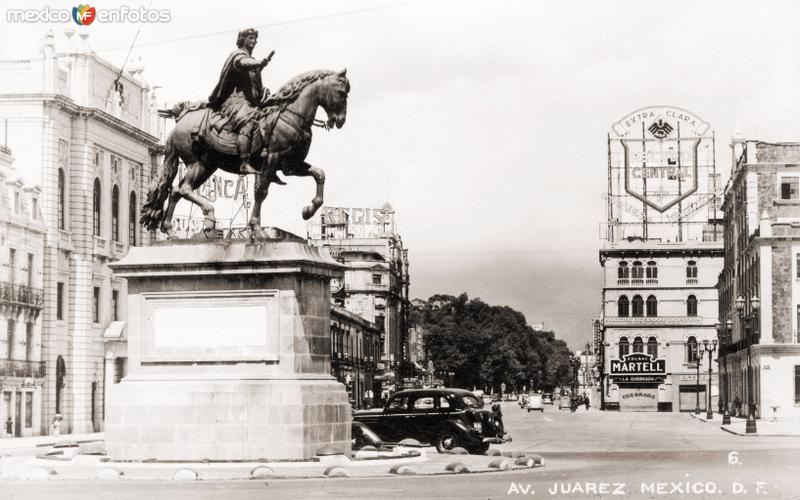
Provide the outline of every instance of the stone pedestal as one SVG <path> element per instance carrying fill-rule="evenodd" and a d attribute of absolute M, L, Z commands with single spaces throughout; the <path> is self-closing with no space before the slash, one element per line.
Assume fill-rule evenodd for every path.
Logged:
<path fill-rule="evenodd" d="M 253 243 L 243 241 L 183 242 L 131 248 L 125 259 L 110 265 L 116 275 L 128 280 L 128 375 L 118 384 L 107 388 L 106 441 L 109 457 L 124 460 L 205 460 L 309 459 L 321 450 L 350 454 L 350 409 L 345 388 L 330 375 L 330 277 L 342 277 L 342 267 L 325 252 L 310 246 L 302 239 L 290 237 Z"/>

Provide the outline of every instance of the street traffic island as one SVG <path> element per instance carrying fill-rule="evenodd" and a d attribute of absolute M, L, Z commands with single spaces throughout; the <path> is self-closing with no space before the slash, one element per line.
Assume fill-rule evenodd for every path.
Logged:
<path fill-rule="evenodd" d="M 392 477 L 416 475 L 441 475 L 475 473 L 494 473 L 543 467 L 541 455 L 522 452 L 513 453 L 517 458 L 476 455 L 453 455 L 437 453 L 433 447 L 426 447 L 399 453 L 394 449 L 385 447 L 378 450 L 365 452 L 361 450 L 349 457 L 344 455 L 320 455 L 308 460 L 250 461 L 220 461 L 210 460 L 186 461 L 157 460 L 121 461 L 97 454 L 77 454 L 68 458 L 45 452 L 36 457 L 22 460 L 12 457 L 0 458 L 0 482 L 7 480 L 77 480 L 121 481 L 132 480 L 167 481 L 237 480 L 269 479 L 282 480 L 320 478 Z M 88 451 L 96 451 L 97 447 L 81 446 Z"/>

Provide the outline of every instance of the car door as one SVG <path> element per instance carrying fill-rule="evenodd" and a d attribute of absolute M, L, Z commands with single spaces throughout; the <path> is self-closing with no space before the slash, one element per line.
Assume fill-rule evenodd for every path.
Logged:
<path fill-rule="evenodd" d="M 397 442 L 404 438 L 404 430 L 410 417 L 409 404 L 409 397 L 406 395 L 397 395 L 392 397 L 384 410 L 381 420 L 380 430 L 375 430 L 384 441 L 393 442 Z"/>
<path fill-rule="evenodd" d="M 436 395 L 430 394 L 419 395 L 410 402 L 411 416 L 407 423 L 408 428 L 406 437 L 410 437 L 422 442 L 432 442 L 436 426 L 436 419 L 437 415 L 435 405 L 435 401 Z"/>

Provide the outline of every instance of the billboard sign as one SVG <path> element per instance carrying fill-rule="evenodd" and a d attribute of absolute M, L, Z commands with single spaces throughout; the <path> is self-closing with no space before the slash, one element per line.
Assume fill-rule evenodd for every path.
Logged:
<path fill-rule="evenodd" d="M 710 125 L 695 114 L 681 108 L 666 106 L 656 106 L 639 109 L 626 115 L 612 126 L 612 140 L 620 142 L 624 155 L 624 181 L 626 193 L 658 212 L 663 213 L 698 191 L 698 150 L 703 140 L 711 137 Z"/>

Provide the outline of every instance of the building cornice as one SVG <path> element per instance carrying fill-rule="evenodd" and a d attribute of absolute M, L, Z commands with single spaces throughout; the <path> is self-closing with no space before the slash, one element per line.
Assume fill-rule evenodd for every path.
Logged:
<path fill-rule="evenodd" d="M 158 138 L 124 121 L 97 108 L 86 107 L 77 105 L 70 99 L 60 94 L 33 93 L 29 94 L 0 94 L 0 101 L 21 101 L 40 102 L 45 106 L 50 106 L 65 112 L 74 118 L 89 118 L 94 119 L 100 123 L 125 134 L 137 141 L 144 143 L 151 148 L 160 146 Z"/>
<path fill-rule="evenodd" d="M 599 253 L 600 264 L 604 264 L 610 258 L 670 258 L 695 257 L 724 257 L 724 249 L 721 244 L 718 246 L 701 248 L 695 247 L 667 248 L 615 248 L 601 249 Z"/>

